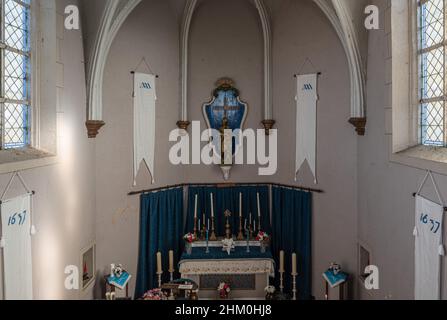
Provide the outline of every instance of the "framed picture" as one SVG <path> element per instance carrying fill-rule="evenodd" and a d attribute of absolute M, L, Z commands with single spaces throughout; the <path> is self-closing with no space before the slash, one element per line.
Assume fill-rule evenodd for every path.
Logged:
<path fill-rule="evenodd" d="M 81 251 L 81 278 L 80 276 L 81 288 L 82 290 L 86 290 L 95 280 L 96 267 L 95 263 L 96 247 L 95 243 L 93 243 L 88 247 Z"/>

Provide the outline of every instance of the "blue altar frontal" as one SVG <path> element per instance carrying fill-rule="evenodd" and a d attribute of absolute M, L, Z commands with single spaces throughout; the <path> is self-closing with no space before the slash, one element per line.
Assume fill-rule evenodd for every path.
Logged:
<path fill-rule="evenodd" d="M 248 259 L 250 260 L 255 259 L 270 260 L 274 263 L 273 255 L 272 255 L 271 251 L 267 249 L 263 254 L 259 246 L 254 246 L 250 247 L 250 252 L 247 252 L 247 247 L 237 246 L 231 253 L 230 255 L 220 247 L 209 247 L 209 253 L 206 253 L 206 247 L 194 247 L 190 255 L 188 255 L 185 251 L 182 255 L 180 261 L 180 265 L 186 261 L 191 260 L 233 260 Z"/>

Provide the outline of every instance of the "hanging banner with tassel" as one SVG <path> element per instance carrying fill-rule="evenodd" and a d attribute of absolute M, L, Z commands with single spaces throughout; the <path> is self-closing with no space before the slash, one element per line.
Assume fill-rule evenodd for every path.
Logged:
<path fill-rule="evenodd" d="M 151 74 L 145 74 L 136 72 L 134 75 L 134 185 L 136 185 L 136 179 L 141 163 L 144 162 L 151 174 L 153 183 L 155 182 L 154 175 L 155 144 L 156 108 L 156 89 L 155 84 L 156 76 Z"/>
<path fill-rule="evenodd" d="M 0 199 L 1 225 L 1 234 L 0 247 L 3 253 L 4 291 L 4 296 L 5 300 L 33 300 L 32 259 L 32 237 L 36 232 L 32 219 L 32 198 L 34 193 L 28 189 L 20 174 L 16 172 L 12 176 L 7 186 Z M 4 199 L 15 177 L 18 177 L 23 186 L 28 193 L 8 200 Z"/>
<path fill-rule="evenodd" d="M 312 172 L 316 184 L 317 184 L 316 161 L 316 157 L 317 117 L 317 102 L 318 100 L 317 85 L 318 74 L 310 74 L 306 75 L 297 75 L 297 97 L 296 95 L 297 109 L 296 138 L 296 162 L 295 181 L 298 174 L 306 160 Z"/>
<path fill-rule="evenodd" d="M 443 224 L 444 210 L 443 202 L 433 178 L 432 172 L 428 172 L 416 196 L 416 210 L 414 234 L 415 238 L 415 300 L 439 300 L 441 296 L 441 256 L 445 256 L 445 251 L 443 243 Z M 428 177 L 431 177 L 432 181 L 441 204 L 436 203 L 421 196 L 420 193 Z"/>

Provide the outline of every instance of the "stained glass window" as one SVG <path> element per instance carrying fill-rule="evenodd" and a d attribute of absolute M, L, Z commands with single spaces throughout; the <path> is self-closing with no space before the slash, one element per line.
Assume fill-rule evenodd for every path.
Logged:
<path fill-rule="evenodd" d="M 1 61 L 1 148 L 5 149 L 20 148 L 29 145 L 30 139 L 30 118 L 31 98 L 30 93 L 31 81 L 30 54 L 31 56 L 30 43 L 30 6 L 31 0 L 0 0 L 1 10 L 1 37 L 0 41 Z"/>
<path fill-rule="evenodd" d="M 445 56 L 446 52 L 445 9 L 445 0 L 420 0 L 418 7 L 418 32 L 419 46 L 418 50 L 419 66 L 419 87 L 421 144 L 431 146 L 446 146 L 447 142 L 445 129 L 446 123 L 446 83 L 445 78 L 446 74 L 445 69 L 446 65 Z"/>

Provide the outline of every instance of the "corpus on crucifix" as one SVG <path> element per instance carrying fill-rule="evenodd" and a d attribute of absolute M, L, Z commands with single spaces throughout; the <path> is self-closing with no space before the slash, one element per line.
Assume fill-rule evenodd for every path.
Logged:
<path fill-rule="evenodd" d="M 233 154 L 232 156 L 233 151 L 232 134 L 231 128 L 229 126 L 228 115 L 228 111 L 232 109 L 228 104 L 227 96 L 225 97 L 223 109 L 224 109 L 224 115 L 222 121 L 222 125 L 220 129 L 221 147 L 221 165 L 232 165 L 232 160 Z"/>

